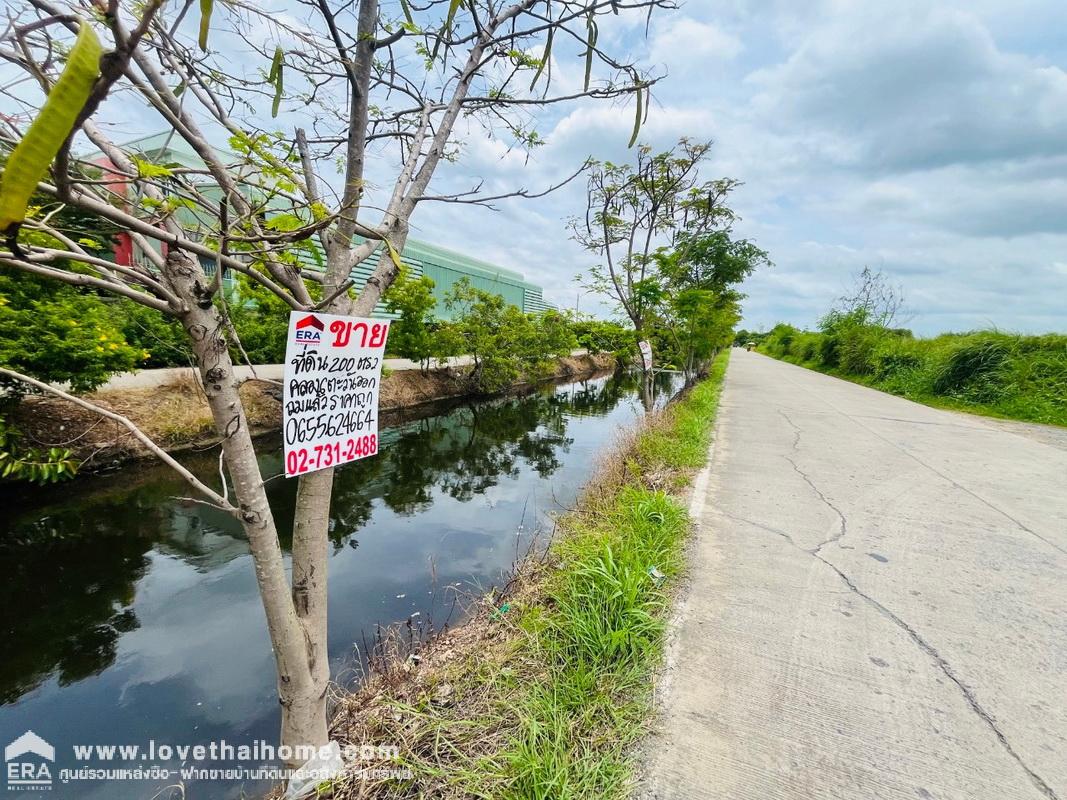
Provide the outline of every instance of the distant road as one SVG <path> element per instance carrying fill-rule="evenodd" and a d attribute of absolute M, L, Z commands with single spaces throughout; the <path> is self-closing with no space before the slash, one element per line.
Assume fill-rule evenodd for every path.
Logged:
<path fill-rule="evenodd" d="M 648 772 L 641 797 L 758 800 L 1067 800 L 1067 430 L 989 420 L 933 409 L 758 355 L 735 350 L 728 370 L 712 463 L 693 500 L 697 527 L 690 558 L 691 582 L 683 601 L 660 696 L 659 730 L 640 757 Z"/>

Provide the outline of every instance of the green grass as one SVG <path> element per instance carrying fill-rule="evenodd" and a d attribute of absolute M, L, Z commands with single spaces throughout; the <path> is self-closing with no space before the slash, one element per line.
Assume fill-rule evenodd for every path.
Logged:
<path fill-rule="evenodd" d="M 680 492 L 706 458 L 727 359 L 725 353 L 715 363 L 710 377 L 648 422 L 604 468 L 577 508 L 563 518 L 547 559 L 509 601 L 507 614 L 484 614 L 470 624 L 489 626 L 488 641 L 481 642 L 458 663 L 433 672 L 426 685 L 402 703 L 387 699 L 388 710 L 368 726 L 363 710 L 358 735 L 388 742 L 389 735 L 402 737 L 405 764 L 416 774 L 412 786 L 382 785 L 372 796 L 423 796 L 569 800 L 626 797 L 632 784 L 631 745 L 644 733 L 651 710 L 652 672 L 662 658 L 673 584 L 683 568 L 683 545 L 690 526 Z M 447 683 L 454 701 L 444 709 L 433 702 L 434 691 Z M 653 568 L 666 577 L 658 580 L 649 573 Z"/>
<path fill-rule="evenodd" d="M 916 339 L 907 334 L 860 325 L 831 333 L 805 332 L 784 325 L 776 327 L 760 347 L 760 351 L 786 361 L 895 394 L 928 405 L 991 416 L 1065 426 L 1067 422 L 1067 335 L 1028 336 L 994 331 L 979 331 L 963 334 L 947 334 L 930 339 Z"/>

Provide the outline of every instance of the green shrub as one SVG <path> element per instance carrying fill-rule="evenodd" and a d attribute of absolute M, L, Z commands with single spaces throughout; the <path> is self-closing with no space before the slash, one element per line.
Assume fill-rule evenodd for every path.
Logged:
<path fill-rule="evenodd" d="M 578 346 L 585 349 L 594 354 L 601 353 L 612 353 L 623 357 L 636 354 L 636 335 L 632 328 L 613 321 L 591 320 L 582 319 L 571 322 L 572 329 L 576 337 Z"/>
<path fill-rule="evenodd" d="M 76 391 L 91 391 L 105 382 L 112 374 L 138 368 L 150 355 L 128 342 L 120 325 L 116 324 L 113 303 L 105 302 L 96 293 L 38 276 L 5 272 L 0 275 L 0 364 L 46 382 L 66 382 Z"/>
<path fill-rule="evenodd" d="M 883 329 L 871 326 L 857 326 L 845 328 L 840 334 L 839 355 L 839 366 L 841 370 L 849 374 L 860 376 L 871 375 L 875 369 L 875 354 L 885 334 Z"/>
<path fill-rule="evenodd" d="M 932 386 L 934 392 L 941 395 L 966 397 L 981 402 L 991 402 L 1002 396 L 1006 388 L 1001 372 L 1015 351 L 1018 337 L 992 332 L 982 332 L 966 336 L 946 351 L 937 369 Z"/>
<path fill-rule="evenodd" d="M 520 377 L 537 378 L 549 371 L 553 358 L 568 355 L 577 343 L 566 317 L 556 310 L 549 310 L 537 315 L 525 314 L 515 306 L 507 304 L 502 296 L 476 288 L 465 278 L 454 285 L 446 296 L 445 306 L 453 315 L 452 323 L 442 328 L 438 337 L 442 355 L 469 354 L 475 362 L 470 377 L 471 387 L 474 391 L 490 393 L 501 391 Z"/>
<path fill-rule="evenodd" d="M 780 358 L 791 355 L 791 347 L 794 339 L 800 331 L 793 326 L 783 323 L 779 323 L 770 331 L 760 348 L 770 354 Z"/>
<path fill-rule="evenodd" d="M 789 348 L 782 347 L 781 339 L 770 335 L 760 350 L 777 357 L 822 368 L 845 377 L 861 377 L 881 389 L 916 400 L 1026 420 L 1067 425 L 1067 336 L 1056 334 L 1029 336 L 990 331 L 942 335 L 932 339 L 915 339 L 909 330 L 850 324 L 838 317 L 823 334 L 786 329 Z"/>
<path fill-rule="evenodd" d="M 796 338 L 796 342 L 793 349 L 798 359 L 804 363 L 810 363 L 815 362 L 819 357 L 821 344 L 823 337 L 820 333 L 806 332 L 801 334 Z"/>

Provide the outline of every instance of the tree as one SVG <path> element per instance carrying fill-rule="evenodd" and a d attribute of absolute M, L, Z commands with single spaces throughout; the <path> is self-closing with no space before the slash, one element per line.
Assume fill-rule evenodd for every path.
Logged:
<path fill-rule="evenodd" d="M 733 337 L 733 329 L 740 317 L 740 293 L 730 291 L 718 293 L 698 288 L 686 288 L 669 295 L 658 311 L 657 322 L 663 333 L 663 351 L 667 359 L 683 371 L 688 382 L 703 374 L 720 349 L 728 345 Z"/>
<path fill-rule="evenodd" d="M 202 498 L 240 520 L 247 535 L 277 666 L 283 745 L 321 746 L 327 743 L 326 699 L 328 678 L 326 583 L 332 468 L 301 477 L 295 507 L 291 578 L 287 573 L 232 364 L 233 327 L 219 290 L 226 272 L 238 273 L 282 300 L 290 308 L 368 316 L 397 275 L 412 213 L 425 201 L 487 202 L 495 198 L 475 190 L 429 193 L 437 169 L 462 156 L 456 125 L 461 119 L 528 149 L 541 141 L 531 125 L 537 108 L 578 98 L 646 96 L 657 78 L 610 54 L 597 36 L 598 24 L 618 13 L 641 15 L 672 6 L 671 0 L 509 0 L 433 0 L 380 7 L 378 0 L 302 0 L 293 15 L 273 15 L 255 4 L 201 3 L 199 20 L 190 3 L 120 2 L 85 7 L 61 0 L 31 0 L 0 33 L 0 57 L 24 73 L 0 88 L 5 103 L 4 136 L 15 147 L 0 182 L 0 229 L 6 237 L 0 267 L 128 299 L 177 320 L 185 331 L 212 414 L 230 479 L 220 494 L 157 447 L 154 452 L 180 473 Z M 149 108 L 167 127 L 166 139 L 195 153 L 197 163 L 158 163 L 158 150 L 142 153 L 115 142 L 100 123 L 109 94 Z M 126 232 L 141 258 L 126 266 L 101 257 L 26 204 L 34 189 Z M 564 94 L 552 91 L 552 43 L 579 43 L 585 76 L 581 86 Z M 71 147 L 81 135 L 108 160 L 102 180 L 84 180 Z M 358 297 L 351 296 L 353 270 L 380 250 L 383 254 Z M 226 56 L 231 49 L 261 56 L 251 67 Z M 0 376 L 31 381 L 29 377 L 3 366 Z M 323 177 L 333 167 L 341 171 L 336 187 Z M 48 246 L 31 240 L 40 232 L 57 240 Z M 533 195 L 522 188 L 496 197 Z M 308 283 L 320 286 L 317 301 Z M 92 409 L 91 402 L 63 395 Z"/>
<path fill-rule="evenodd" d="M 733 289 L 758 268 L 770 264 L 768 254 L 749 240 L 733 238 L 729 227 L 695 234 L 683 231 L 674 249 L 660 249 L 654 255 L 660 302 L 656 309 L 657 322 L 665 329 L 676 364 L 690 380 L 703 373 L 719 349 L 728 345 L 734 326 L 740 318 L 740 302 L 744 296 Z"/>
<path fill-rule="evenodd" d="M 853 287 L 850 292 L 840 297 L 834 307 L 819 320 L 819 329 L 824 334 L 819 344 L 820 361 L 830 367 L 840 367 L 851 374 L 864 375 L 874 371 L 873 356 L 883 338 L 889 331 L 903 308 L 904 298 L 902 288 L 891 284 L 883 272 L 865 267 L 853 276 Z"/>
<path fill-rule="evenodd" d="M 872 270 L 869 266 L 865 266 L 853 276 L 853 287 L 848 293 L 839 297 L 836 304 L 820 323 L 820 327 L 832 326 L 847 318 L 857 323 L 890 329 L 903 310 L 904 304 L 903 287 L 891 284 L 887 275 L 881 270 Z"/>
<path fill-rule="evenodd" d="M 638 148 L 636 165 L 596 164 L 590 174 L 586 217 L 570 223 L 576 239 L 591 251 L 603 257 L 605 261 L 591 269 L 589 287 L 612 297 L 631 320 L 638 340 L 659 340 L 667 361 L 683 369 L 690 378 L 702 371 L 717 349 L 725 345 L 739 316 L 740 295 L 730 289 L 760 266 L 770 264 L 767 253 L 748 240 L 732 238 L 732 226 L 737 217 L 724 201 L 740 183 L 732 179 L 703 180 L 699 173 L 712 145 L 682 139 L 674 149 L 654 155 L 649 147 Z M 650 409 L 652 382 L 642 358 L 645 406 Z"/>
<path fill-rule="evenodd" d="M 591 319 L 583 316 L 574 320 L 571 327 L 577 338 L 577 344 L 592 353 L 608 352 L 614 354 L 620 362 L 632 360 L 636 349 L 634 334 L 631 328 L 619 322 Z"/>
<path fill-rule="evenodd" d="M 401 270 L 396 280 L 384 296 L 387 310 L 400 316 L 390 325 L 389 344 L 390 351 L 401 357 L 417 361 L 425 372 L 434 353 L 433 311 L 437 303 L 432 293 L 434 282 L 428 276 L 411 277 L 406 268 Z"/>
<path fill-rule="evenodd" d="M 663 301 L 663 286 L 657 271 L 656 253 L 664 249 L 677 252 L 679 261 L 688 263 L 687 251 L 711 231 L 727 227 L 736 217 L 723 201 L 738 184 L 734 179 L 701 180 L 700 168 L 710 152 L 711 142 L 695 143 L 683 138 L 673 149 L 655 155 L 649 146 L 638 146 L 635 165 L 617 165 L 609 162 L 593 164 L 588 178 L 587 209 L 583 219 L 570 220 L 574 238 L 588 250 L 603 258 L 603 262 L 591 268 L 588 288 L 612 297 L 631 321 L 638 340 L 647 339 L 646 327 L 655 308 Z M 651 376 L 642 360 L 646 408 L 651 407 Z"/>

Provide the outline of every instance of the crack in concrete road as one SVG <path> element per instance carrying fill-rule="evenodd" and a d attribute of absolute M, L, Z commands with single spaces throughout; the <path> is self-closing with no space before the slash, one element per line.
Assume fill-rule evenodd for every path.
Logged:
<path fill-rule="evenodd" d="M 890 446 L 949 483 L 957 489 L 971 496 L 1008 520 L 1025 532 L 1033 536 L 1048 546 L 1066 555 L 1067 550 L 1034 530 L 1006 511 L 926 462 L 907 449 L 860 421 L 863 418 L 873 418 L 868 415 L 855 415 L 845 412 L 817 393 L 790 380 L 794 386 L 818 399 L 839 414 Z M 796 432 L 795 442 L 799 441 L 799 429 L 794 425 Z M 785 414 L 779 410 L 780 414 L 788 420 Z"/>
<path fill-rule="evenodd" d="M 818 552 L 818 548 L 812 549 L 801 547 L 789 532 L 751 520 L 719 511 L 725 517 L 777 535 L 789 543 L 793 548 L 814 558 L 831 569 L 842 581 L 850 592 L 861 598 L 880 614 L 904 631 L 909 637 L 935 664 L 948 679 L 957 686 L 971 710 L 986 724 L 1002 747 L 1026 773 L 1032 784 L 1050 800 L 1061 800 L 1054 789 L 1026 763 L 1011 744 L 991 714 L 981 705 L 968 686 L 957 675 L 946 659 L 908 623 L 880 602 L 861 590 L 848 575 Z"/>
<path fill-rule="evenodd" d="M 849 589 L 906 632 L 919 648 L 929 656 L 941 670 L 959 689 L 970 708 L 991 730 L 1004 750 L 1012 757 L 1027 774 L 1033 785 L 1050 800 L 1059 800 L 1058 796 L 1051 786 L 1027 764 L 1013 747 L 992 716 L 978 701 L 971 690 L 956 674 L 946 659 L 909 624 L 881 603 L 859 589 L 853 581 L 840 569 L 817 553 L 813 556 L 832 569 L 841 579 Z"/>
<path fill-rule="evenodd" d="M 1067 507 L 1060 477 L 1067 472 L 1067 453 L 978 419 L 964 426 L 943 412 L 749 353 L 737 353 L 729 365 L 707 485 L 694 500 L 691 572 L 672 630 L 658 729 L 644 751 L 643 796 L 667 800 L 830 800 L 873 797 L 1067 800 L 1067 660 L 1067 595 L 1064 529 Z"/>
<path fill-rule="evenodd" d="M 824 546 L 840 541 L 847 533 L 847 519 L 843 513 L 815 484 L 807 473 L 799 467 L 795 459 L 787 455 L 783 455 L 784 459 L 790 463 L 793 469 L 807 484 L 821 501 L 837 515 L 839 523 L 839 529 L 837 533 L 821 542 L 813 549 L 806 551 L 813 554 L 818 554 Z M 783 411 L 779 410 L 780 414 L 794 430 L 793 452 L 799 453 L 799 446 L 802 432 L 799 426 Z"/>

